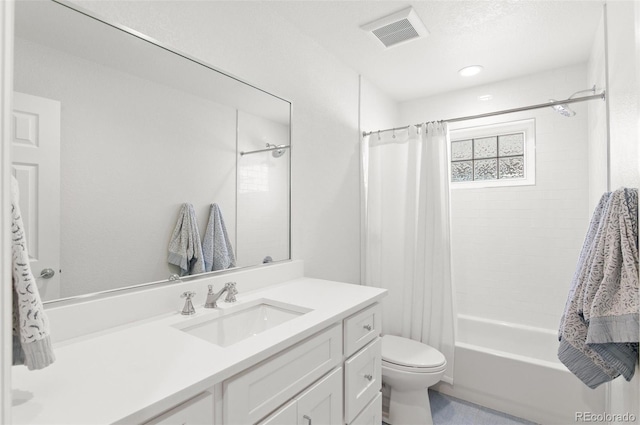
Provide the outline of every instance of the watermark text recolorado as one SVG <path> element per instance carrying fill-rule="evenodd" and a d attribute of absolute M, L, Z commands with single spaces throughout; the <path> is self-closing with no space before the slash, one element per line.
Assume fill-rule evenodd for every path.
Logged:
<path fill-rule="evenodd" d="M 626 413 L 604 413 L 582 412 L 575 412 L 575 422 L 596 423 L 623 422 L 636 422 L 636 415 L 628 412 Z"/>

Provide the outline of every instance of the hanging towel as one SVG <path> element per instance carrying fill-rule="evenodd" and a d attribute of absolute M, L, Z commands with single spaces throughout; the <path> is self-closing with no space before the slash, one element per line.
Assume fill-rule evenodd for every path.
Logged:
<path fill-rule="evenodd" d="M 215 202 L 210 208 L 210 214 L 208 223 L 203 242 L 203 247 L 206 271 L 222 270 L 235 266 L 235 259 L 231 242 L 228 236 L 220 208 Z"/>
<path fill-rule="evenodd" d="M 17 180 L 12 175 L 11 180 L 12 239 L 12 272 L 13 294 L 13 365 L 24 364 L 30 370 L 41 369 L 53 363 L 55 359 L 50 339 L 48 320 L 44 310 L 34 276 L 31 271 L 23 224 L 19 206 L 19 193 Z"/>
<path fill-rule="evenodd" d="M 638 211 L 638 189 L 621 189 L 614 192 L 609 202 L 608 213 L 603 223 L 603 232 L 597 246 L 596 258 L 604 258 L 603 262 L 598 261 L 592 266 L 585 290 L 583 313 L 585 320 L 589 323 L 586 344 L 601 356 L 604 360 L 627 380 L 632 378 L 638 358 L 638 345 L 640 332 L 639 321 L 638 243 L 637 217 Z"/>
<path fill-rule="evenodd" d="M 632 378 L 638 355 L 638 274 L 637 189 L 621 189 L 614 192 L 603 195 L 594 212 L 573 279 L 559 330 L 560 347 L 557 355 L 567 368 L 592 389 L 622 374 L 628 381 Z"/>
<path fill-rule="evenodd" d="M 201 273 L 205 272 L 202 248 L 194 207 L 189 203 L 184 203 L 181 207 L 178 220 L 174 229 L 169 245 L 168 263 L 179 266 L 181 271 L 180 275 L 183 276 Z"/>

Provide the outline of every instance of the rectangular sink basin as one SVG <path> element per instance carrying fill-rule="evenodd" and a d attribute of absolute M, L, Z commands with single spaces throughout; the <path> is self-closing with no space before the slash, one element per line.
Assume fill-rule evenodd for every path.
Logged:
<path fill-rule="evenodd" d="M 190 334 L 222 347 L 226 347 L 273 328 L 298 317 L 312 310 L 306 308 L 267 300 L 261 300 L 257 302 L 253 302 L 236 310 L 228 311 L 221 310 L 222 315 L 211 319 L 192 320 L 189 324 L 179 326 L 179 329 Z"/>

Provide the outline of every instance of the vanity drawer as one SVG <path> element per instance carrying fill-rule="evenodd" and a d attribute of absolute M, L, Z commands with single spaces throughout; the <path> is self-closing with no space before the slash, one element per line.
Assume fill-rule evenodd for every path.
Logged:
<path fill-rule="evenodd" d="M 373 400 L 349 425 L 380 425 L 382 422 L 382 393 L 378 393 Z"/>
<path fill-rule="evenodd" d="M 377 339 L 357 353 L 345 362 L 345 419 L 346 423 L 350 423 L 381 391 L 381 338 Z"/>
<path fill-rule="evenodd" d="M 344 320 L 344 335 L 345 357 L 349 357 L 368 343 L 380 335 L 381 331 L 381 305 L 377 303 L 351 316 Z"/>
<path fill-rule="evenodd" d="M 144 424 L 145 425 L 198 425 L 209 424 L 213 425 L 214 421 L 214 401 L 213 396 L 210 392 L 205 392 L 183 403 L 176 407 Z"/>
<path fill-rule="evenodd" d="M 223 423 L 230 424 L 253 424 L 293 397 L 340 363 L 342 359 L 342 328 L 337 324 L 329 329 L 300 343 L 230 379 L 223 383 Z"/>

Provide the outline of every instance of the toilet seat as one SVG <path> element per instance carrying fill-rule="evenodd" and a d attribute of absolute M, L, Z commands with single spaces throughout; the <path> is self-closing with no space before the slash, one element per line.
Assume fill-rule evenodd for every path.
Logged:
<path fill-rule="evenodd" d="M 442 366 L 428 368 L 424 367 L 416 367 L 406 366 L 400 365 L 382 360 L 382 367 L 396 370 L 405 372 L 409 372 L 419 374 L 440 373 L 446 369 L 446 364 L 440 365 Z"/>
<path fill-rule="evenodd" d="M 434 348 L 420 342 L 392 335 L 384 335 L 382 338 L 382 365 L 393 369 L 416 373 L 435 373 L 443 371 L 446 367 L 446 360 L 443 354 Z"/>

